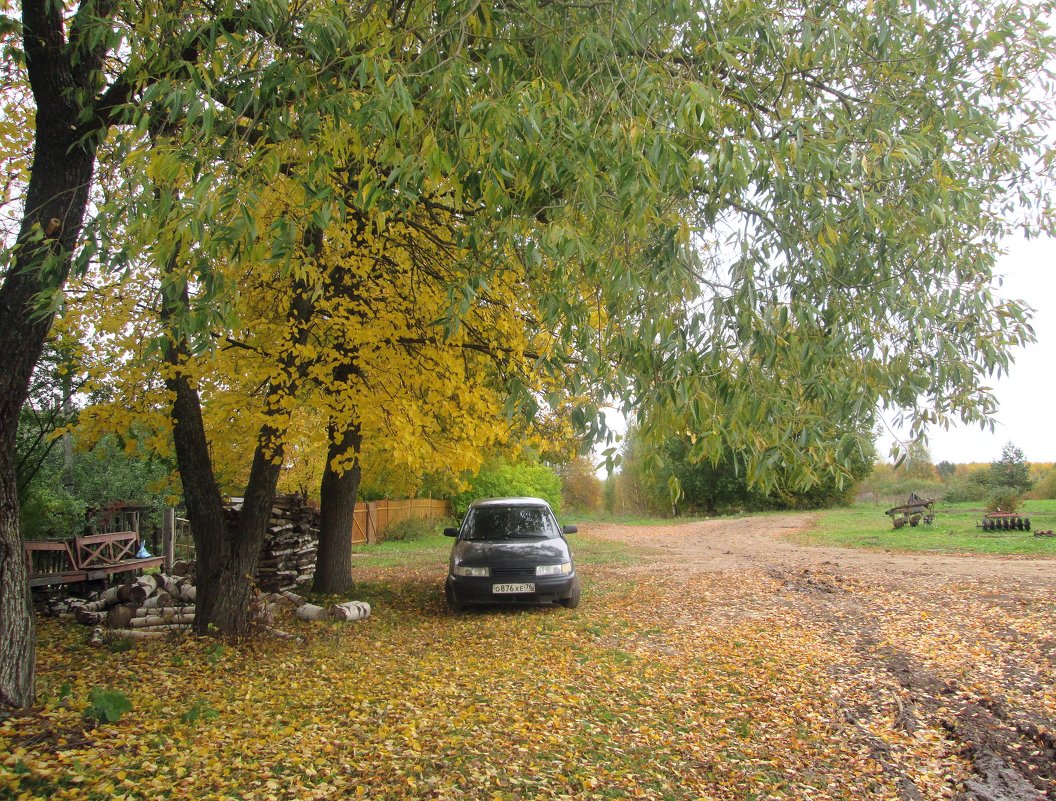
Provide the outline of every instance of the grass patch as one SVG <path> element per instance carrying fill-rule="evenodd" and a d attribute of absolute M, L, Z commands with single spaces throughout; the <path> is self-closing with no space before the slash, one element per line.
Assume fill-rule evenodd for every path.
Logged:
<path fill-rule="evenodd" d="M 814 530 L 798 533 L 795 539 L 806 544 L 829 545 L 869 549 L 915 552 L 968 553 L 995 555 L 1021 555 L 1056 557 L 1056 538 L 1034 537 L 1035 530 L 1056 530 L 1056 500 L 1032 500 L 1025 502 L 1021 513 L 1031 519 L 1032 531 L 983 531 L 980 524 L 985 511 L 981 503 L 937 504 L 935 520 L 932 525 L 893 529 L 890 518 L 884 514 L 887 507 L 869 504 L 821 512 Z"/>
<path fill-rule="evenodd" d="M 443 565 L 446 561 L 454 540 L 438 532 L 415 540 L 390 541 L 371 545 L 353 545 L 353 568 L 364 567 L 389 568 L 393 567 L 426 568 Z"/>
<path fill-rule="evenodd" d="M 437 533 L 417 540 L 384 542 L 373 545 L 357 545 L 353 547 L 353 568 L 375 568 L 444 569 L 454 542 L 452 538 Z M 625 544 L 591 538 L 587 535 L 578 533 L 568 536 L 577 563 L 586 565 L 623 564 L 635 561 L 641 550 Z"/>
<path fill-rule="evenodd" d="M 641 549 L 622 543 L 591 538 L 591 536 L 577 533 L 568 537 L 577 563 L 587 565 L 622 564 L 632 563 L 639 560 Z"/>
<path fill-rule="evenodd" d="M 691 523 L 715 518 L 706 516 L 662 517 L 643 515 L 612 514 L 599 512 L 587 512 L 579 511 L 560 515 L 561 523 L 580 525 L 587 523 L 605 523 L 626 526 L 669 526 L 675 524 Z M 742 515 L 732 515 L 737 517 Z"/>

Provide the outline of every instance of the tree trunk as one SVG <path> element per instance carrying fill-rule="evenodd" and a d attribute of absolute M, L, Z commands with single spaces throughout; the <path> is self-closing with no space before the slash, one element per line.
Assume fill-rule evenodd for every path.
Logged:
<path fill-rule="evenodd" d="M 22 543 L 14 454 L 19 415 L 27 396 L 31 377 L 54 317 L 38 305 L 49 293 L 61 290 L 69 273 L 72 251 L 81 230 L 95 161 L 95 146 L 71 147 L 70 133 L 41 130 L 46 123 L 38 117 L 37 140 L 26 205 L 14 261 L 0 288 L 0 485 L 0 704 L 24 709 L 33 702 L 35 635 Z M 54 236 L 32 241 L 50 229 Z"/>
<path fill-rule="evenodd" d="M 244 499 L 238 530 L 226 532 L 220 560 L 203 565 L 199 555 L 195 629 L 199 633 L 205 633 L 212 626 L 222 634 L 237 636 L 247 633 L 251 620 L 251 592 L 270 515 L 281 466 L 281 445 L 275 446 L 278 452 L 272 452 L 272 435 L 279 433 L 266 428 L 259 438 Z"/>
<path fill-rule="evenodd" d="M 195 545 L 197 579 L 199 586 L 206 587 L 219 580 L 222 572 L 220 566 L 225 562 L 229 546 L 227 527 L 221 494 L 213 471 L 198 394 L 183 373 L 165 380 L 167 387 L 173 394 L 172 418 L 174 443 L 185 503 Z M 166 349 L 166 357 L 170 364 L 178 365 L 181 358 L 180 348 L 171 347 Z M 199 633 L 205 633 L 210 621 L 207 612 L 199 616 L 203 623 Z"/>
<path fill-rule="evenodd" d="M 32 704 L 34 698 L 35 631 L 20 529 L 16 479 L 13 461 L 14 446 L 0 445 L 0 707 L 26 708 Z"/>
<path fill-rule="evenodd" d="M 17 426 L 32 374 L 53 321 L 50 302 L 66 281 L 83 222 L 94 171 L 99 135 L 106 127 L 98 118 L 86 128 L 82 115 L 86 108 L 78 100 L 94 103 L 92 83 L 106 53 L 102 47 L 86 49 L 83 36 L 67 35 L 62 6 L 42 0 L 23 0 L 23 33 L 29 78 L 36 106 L 34 151 L 23 216 L 12 263 L 0 287 L 0 706 L 27 708 L 34 700 L 35 633 L 22 544 L 14 457 Z M 113 5 L 102 1 L 93 8 L 94 17 L 104 20 L 112 13 Z"/>
<path fill-rule="evenodd" d="M 349 591 L 354 585 L 351 570 L 351 546 L 355 507 L 361 473 L 358 456 L 362 442 L 362 437 L 358 426 L 351 427 L 338 436 L 331 421 L 328 454 L 320 489 L 321 510 L 319 542 L 313 588 L 316 593 L 339 594 Z M 339 475 L 332 468 L 334 460 L 351 452 L 356 455 L 352 465 Z"/>
<path fill-rule="evenodd" d="M 251 593 L 281 469 L 284 429 L 265 422 L 259 433 L 237 530 L 228 525 L 211 461 L 198 392 L 191 385 L 182 367 L 189 353 L 186 339 L 178 331 L 177 320 L 190 309 L 186 279 L 174 285 L 171 281 L 178 273 L 175 254 L 163 274 L 162 320 L 171 336 L 165 347 L 165 358 L 174 369 L 166 384 L 174 394 L 172 417 L 176 456 L 196 550 L 196 616 L 193 629 L 199 634 L 216 633 L 229 636 L 246 635 L 252 620 L 250 612 Z M 304 344 L 313 307 L 310 291 L 297 291 L 287 312 L 294 329 L 291 344 Z M 298 369 L 292 346 L 282 354 L 281 363 L 285 375 L 296 376 Z M 278 407 L 271 410 L 272 419 L 282 419 Z"/>
<path fill-rule="evenodd" d="M 200 634 L 216 633 L 238 637 L 247 633 L 250 622 L 250 594 L 270 513 L 281 464 L 281 453 L 271 454 L 271 445 L 278 432 L 268 428 L 262 432 L 256 450 L 238 528 L 229 527 L 225 517 L 221 495 L 214 476 L 198 395 L 183 375 L 168 380 L 169 389 L 176 393 L 172 414 L 177 460 L 196 549 L 196 606 L 195 631 Z"/>

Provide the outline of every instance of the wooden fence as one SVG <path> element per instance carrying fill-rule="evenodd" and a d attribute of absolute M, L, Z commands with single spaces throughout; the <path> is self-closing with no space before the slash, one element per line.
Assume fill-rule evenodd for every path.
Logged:
<path fill-rule="evenodd" d="M 452 515 L 450 504 L 447 500 L 412 499 L 363 502 L 357 503 L 355 509 L 352 536 L 352 544 L 376 543 L 379 535 L 390 526 L 403 520 L 423 518 L 428 519 L 445 517 Z"/>
<path fill-rule="evenodd" d="M 451 504 L 445 500 L 414 499 L 361 502 L 356 504 L 351 535 L 353 544 L 377 543 L 381 533 L 390 526 L 403 520 L 420 518 L 431 519 L 452 516 Z M 170 508 L 164 518 L 163 531 L 164 554 L 169 558 L 166 568 L 171 569 L 171 559 L 194 559 L 194 545 L 188 520 L 176 516 Z"/>

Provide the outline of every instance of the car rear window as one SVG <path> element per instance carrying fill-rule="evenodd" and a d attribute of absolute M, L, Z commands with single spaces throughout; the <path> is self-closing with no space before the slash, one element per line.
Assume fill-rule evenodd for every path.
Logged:
<path fill-rule="evenodd" d="M 462 538 L 466 540 L 498 540 L 552 538 L 560 536 L 560 531 L 552 514 L 548 508 L 533 506 L 522 506 L 520 507 L 484 507 L 471 510 L 462 529 Z"/>

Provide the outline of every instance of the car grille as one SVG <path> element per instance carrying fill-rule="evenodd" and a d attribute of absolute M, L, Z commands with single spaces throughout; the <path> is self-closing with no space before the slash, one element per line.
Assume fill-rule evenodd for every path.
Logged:
<path fill-rule="evenodd" d="M 535 577 L 535 566 L 530 567 L 493 567 L 489 570 L 492 578 L 514 578 Z"/>

